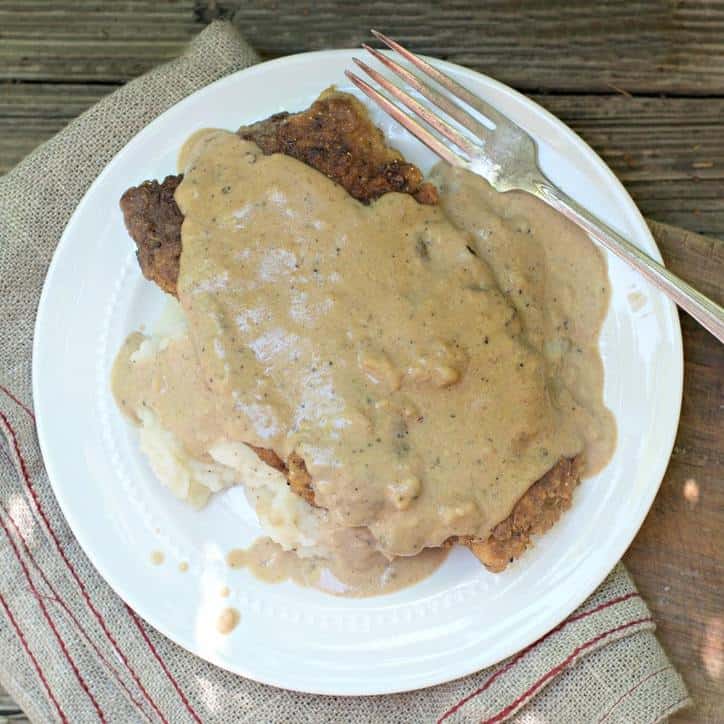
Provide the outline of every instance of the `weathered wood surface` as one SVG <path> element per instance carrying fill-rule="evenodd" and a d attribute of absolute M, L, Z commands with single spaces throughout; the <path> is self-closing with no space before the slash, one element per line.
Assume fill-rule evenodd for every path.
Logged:
<path fill-rule="evenodd" d="M 89 0 L 0 0 L 0 174 L 120 83 L 175 55 L 211 18 L 231 18 L 265 57 L 317 49 L 358 45 L 375 25 L 424 52 L 481 70 L 528 93 L 581 134 L 613 168 L 649 219 L 668 266 L 721 302 L 724 295 L 724 242 L 658 224 L 665 222 L 724 239 L 724 0 L 572 3 L 568 0 L 528 2 L 426 2 L 375 0 L 366 3 L 316 2 L 168 1 L 140 0 L 112 3 Z M 724 708 L 724 627 L 722 538 L 724 533 L 724 349 L 684 314 L 682 318 L 686 369 L 681 425 L 669 468 L 654 506 L 625 559 L 657 619 L 659 636 L 690 687 L 697 706 L 675 718 L 680 722 L 719 722 Z M 0 722 L 5 701 L 0 689 Z"/>
<path fill-rule="evenodd" d="M 684 677 L 696 701 L 696 708 L 676 717 L 675 721 L 718 722 L 724 721 L 724 661 L 721 648 L 724 635 L 724 613 L 723 606 L 724 576 L 722 550 L 724 521 L 724 348 L 686 315 L 681 314 L 684 341 L 685 375 L 681 420 L 672 456 L 663 483 L 646 521 L 624 558 L 657 621 L 659 637 Z M 704 292 L 724 304 L 724 241 L 706 238 L 652 222 L 651 226 L 667 265 L 678 274 L 685 275 Z"/>
<path fill-rule="evenodd" d="M 535 2 L 511 2 L 506 0 L 427 2 L 415 0 L 375 0 L 343 3 L 333 0 L 310 2 L 243 2 L 239 0 L 178 1 L 129 0 L 122 3 L 106 3 L 95 0 L 22 0 L 1 0 L 0 15 L 3 43 L 0 52 L 0 76 L 10 79 L 113 82 L 130 78 L 163 60 L 173 57 L 204 22 L 219 17 L 233 19 L 262 54 L 272 56 L 322 48 L 359 46 L 371 27 L 379 26 L 420 51 L 496 75 L 502 81 L 526 90 L 609 92 L 612 84 L 635 93 L 719 94 L 724 84 L 724 1 L 663 0 L 584 2 L 565 0 L 539 0 Z"/>

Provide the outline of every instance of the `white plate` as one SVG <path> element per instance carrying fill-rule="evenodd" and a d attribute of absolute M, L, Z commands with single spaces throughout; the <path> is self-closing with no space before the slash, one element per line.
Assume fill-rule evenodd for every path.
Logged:
<path fill-rule="evenodd" d="M 114 354 L 128 332 L 154 319 L 162 304 L 162 294 L 140 275 L 117 203 L 122 191 L 146 178 L 160 178 L 174 171 L 176 154 L 185 138 L 199 127 L 234 128 L 282 110 L 302 109 L 331 83 L 348 90 L 343 74 L 356 51 L 343 50 L 297 55 L 266 63 L 225 78 L 183 100 L 144 129 L 116 156 L 90 188 L 68 224 L 49 270 L 37 317 L 33 365 L 34 395 L 39 438 L 52 485 L 68 522 L 88 556 L 117 593 L 156 628 L 181 645 L 216 664 L 259 681 L 303 691 L 332 694 L 375 694 L 413 689 L 456 678 L 496 662 L 533 642 L 563 619 L 597 587 L 629 545 L 654 499 L 671 451 L 679 414 L 682 384 L 682 356 L 679 324 L 674 306 L 614 258 L 608 258 L 613 301 L 600 338 L 606 373 L 605 398 L 618 423 L 618 448 L 604 472 L 584 482 L 568 515 L 533 549 L 501 575 L 490 574 L 464 549 L 455 550 L 440 570 L 425 582 L 392 595 L 360 600 L 340 599 L 288 583 L 270 586 L 224 566 L 224 552 L 254 540 L 260 529 L 239 488 L 218 495 L 203 512 L 191 511 L 158 485 L 138 450 L 136 433 L 119 415 L 109 393 L 108 378 Z M 440 62 L 441 67 L 518 122 L 538 140 L 542 167 L 554 181 L 657 259 L 661 257 L 637 208 L 608 168 L 570 129 L 531 101 L 499 83 L 461 67 Z M 426 170 L 433 156 L 388 119 L 372 113 L 393 144 Z M 215 616 L 228 604 L 241 610 L 241 622 L 229 637 L 215 633 Z M 151 566 L 148 555 L 157 548 L 167 554 L 164 566 Z M 218 594 L 224 584 L 232 590 L 229 599 Z M 189 572 L 178 572 L 179 562 L 188 561 Z"/>

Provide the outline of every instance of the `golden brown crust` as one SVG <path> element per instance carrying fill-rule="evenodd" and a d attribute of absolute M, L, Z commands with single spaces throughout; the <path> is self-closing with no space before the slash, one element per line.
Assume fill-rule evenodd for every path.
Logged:
<path fill-rule="evenodd" d="M 314 492 L 312 484 L 312 479 L 306 468 L 306 464 L 301 456 L 294 452 L 289 457 L 287 461 L 288 471 L 287 477 L 289 485 L 295 493 L 306 500 L 310 504 L 314 505 Z"/>
<path fill-rule="evenodd" d="M 255 446 L 247 443 L 247 446 L 253 450 L 262 462 L 271 467 L 285 474 L 287 473 L 287 467 L 283 461 L 272 449 Z"/>
<path fill-rule="evenodd" d="M 501 572 L 513 561 L 521 556 L 530 545 L 532 536 L 544 534 L 557 522 L 563 512 L 570 508 L 574 491 L 580 481 L 582 462 L 580 456 L 575 458 L 561 458 L 545 475 L 532 485 L 518 501 L 509 516 L 495 527 L 487 539 L 477 539 L 471 536 L 458 536 L 447 540 L 445 546 L 458 544 L 466 547 L 492 572 Z M 284 473 L 292 490 L 310 504 L 315 505 L 313 482 L 302 457 L 295 452 L 291 454 L 285 464 L 272 450 L 250 446 L 263 462 Z"/>
<path fill-rule="evenodd" d="M 138 263 L 144 275 L 167 293 L 175 295 L 181 252 L 181 228 L 183 216 L 174 199 L 174 193 L 183 177 L 180 175 L 168 176 L 160 183 L 156 181 L 146 181 L 137 187 L 129 188 L 120 199 L 120 205 L 129 234 L 136 241 Z"/>
<path fill-rule="evenodd" d="M 254 451 L 261 461 L 284 474 L 289 485 L 295 493 L 312 505 L 315 505 L 314 494 L 311 477 L 306 468 L 306 464 L 301 456 L 294 451 L 285 462 L 272 449 L 246 444 Z"/>
<path fill-rule="evenodd" d="M 438 200 L 437 191 L 432 184 L 425 182 L 420 169 L 402 159 L 401 154 L 387 145 L 383 134 L 372 122 L 364 106 L 351 95 L 326 90 L 307 110 L 294 114 L 282 113 L 237 131 L 242 138 L 255 142 L 265 154 L 281 153 L 292 157 L 314 168 L 343 186 L 350 195 L 366 204 L 390 191 L 412 194 L 420 203 L 435 204 Z"/>
<path fill-rule="evenodd" d="M 571 458 L 561 458 L 556 465 L 528 489 L 515 505 L 511 514 L 493 529 L 492 534 L 485 540 L 463 537 L 449 540 L 449 544 L 458 543 L 467 546 L 485 566 L 493 572 L 499 572 L 505 569 L 508 564 L 522 555 L 531 543 L 531 536 L 545 533 L 557 522 L 563 512 L 570 508 L 574 491 L 580 481 L 581 457 Z"/>

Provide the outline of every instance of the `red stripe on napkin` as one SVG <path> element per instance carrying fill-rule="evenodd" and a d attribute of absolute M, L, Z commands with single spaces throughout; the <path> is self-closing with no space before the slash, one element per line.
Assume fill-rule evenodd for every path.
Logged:
<path fill-rule="evenodd" d="M 93 604 L 82 580 L 67 556 L 58 539 L 43 508 L 39 498 L 30 479 L 27 464 L 20 449 L 17 436 L 7 417 L 0 411 L 0 418 L 9 432 L 13 447 L 20 464 L 22 475 L 36 508 L 44 523 L 59 554 L 75 580 L 87 605 L 90 609 L 107 637 L 147 700 L 165 723 L 166 721 L 160 711 L 158 706 L 145 689 L 138 676 L 112 634 L 100 613 Z M 34 418 L 31 412 L 21 405 L 30 416 Z M 7 393 L 15 401 L 15 397 Z"/>
<path fill-rule="evenodd" d="M 581 654 L 587 649 L 611 635 L 637 625 L 652 622 L 653 618 L 649 616 L 628 622 L 608 630 L 596 636 L 575 648 L 567 658 L 555 667 L 549 670 L 520 696 L 491 718 L 485 720 L 480 724 L 494 724 L 504 719 L 521 705 L 549 680 L 561 672 Z"/>
<path fill-rule="evenodd" d="M 39 666 L 36 658 L 32 652 L 22 631 L 18 625 L 11 611 L 2 594 L 0 594 L 0 604 L 4 609 L 8 618 L 14 629 L 25 650 L 32 662 L 47 692 L 50 699 L 53 703 L 63 724 L 68 724 L 68 720 L 51 690 L 43 672 Z"/>
<path fill-rule="evenodd" d="M 165 663 L 144 629 L 142 624 L 137 615 L 125 602 L 124 604 L 129 614 L 165 673 L 173 685 L 185 706 L 187 710 L 191 715 L 199 724 L 203 724 L 202 721 L 191 705 L 184 693 L 170 672 Z"/>
<path fill-rule="evenodd" d="M 59 594 L 45 574 L 35 558 L 24 536 L 10 512 L 0 503 L 0 509 L 5 515 L 22 545 L 26 555 L 30 560 L 45 584 L 53 594 L 55 602 L 59 604 L 71 620 L 78 631 L 91 646 L 96 654 L 104 663 L 144 717 L 150 721 L 149 716 L 143 708 L 142 703 L 136 699 L 128 688 L 115 667 L 105 656 L 85 630 L 70 608 Z M 160 711 L 151 701 L 157 713 L 164 723 L 168 724 Z"/>
<path fill-rule="evenodd" d="M 0 390 L 3 392 L 14 402 L 29 415 L 35 421 L 35 417 L 32 411 L 23 403 L 11 392 L 7 388 L 0 384 Z"/>
<path fill-rule="evenodd" d="M 496 671 L 476 690 L 462 699 L 442 715 L 438 720 L 439 724 L 458 710 L 469 701 L 489 688 L 495 680 L 515 666 L 525 655 L 551 636 L 574 622 L 588 617 L 611 606 L 640 596 L 639 592 L 631 592 L 606 601 L 589 610 L 570 616 L 534 643 L 523 649 L 510 660 L 507 664 Z"/>
<path fill-rule="evenodd" d="M 99 704 L 70 654 L 51 617 L 47 610 L 43 597 L 38 590 L 31 576 L 26 564 L 19 551 L 16 544 L 7 527 L 2 517 L 0 515 L 0 524 L 22 569 L 30 588 L 40 607 L 44 617 L 58 642 L 65 657 L 72 669 L 81 687 L 89 698 L 102 722 L 107 721 L 103 712 Z"/>
<path fill-rule="evenodd" d="M 661 668 L 656 671 L 651 673 L 641 680 L 618 698 L 607 711 L 599 720 L 598 724 L 602 724 L 610 715 L 615 708 L 626 698 L 646 682 L 652 678 L 660 674 L 673 668 L 672 666 L 668 665 Z"/>

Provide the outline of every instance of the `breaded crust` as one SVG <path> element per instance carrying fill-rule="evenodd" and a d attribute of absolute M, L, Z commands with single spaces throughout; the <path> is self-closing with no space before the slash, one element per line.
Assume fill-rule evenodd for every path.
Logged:
<path fill-rule="evenodd" d="M 145 277 L 154 282 L 164 291 L 175 296 L 181 253 L 181 228 L 183 216 L 174 199 L 174 193 L 183 177 L 179 175 L 169 175 L 160 183 L 154 180 L 144 182 L 139 186 L 128 189 L 120 199 L 120 205 L 128 232 L 136 243 L 137 249 L 136 253 L 139 265 Z"/>
<path fill-rule="evenodd" d="M 562 457 L 556 465 L 528 489 L 515 505 L 511 514 L 493 529 L 492 534 L 485 540 L 468 537 L 459 537 L 448 542 L 466 545 L 482 563 L 492 572 L 499 572 L 505 569 L 509 563 L 521 556 L 531 543 L 531 536 L 544 534 L 557 522 L 563 512 L 570 508 L 574 491 L 580 481 L 582 462 L 580 456 L 572 459 Z"/>
<path fill-rule="evenodd" d="M 435 205 L 438 201 L 437 190 L 424 180 L 419 168 L 406 162 L 399 153 L 386 145 L 383 134 L 372 123 L 364 107 L 351 95 L 326 91 L 309 109 L 295 114 L 281 113 L 239 130 L 240 137 L 255 142 L 265 154 L 282 153 L 291 156 L 320 171 L 342 186 L 355 198 L 365 204 L 391 191 L 410 194 L 421 203 Z M 524 494 L 509 517 L 497 525 L 487 540 L 462 537 L 447 540 L 446 545 L 460 544 L 468 547 L 490 571 L 501 571 L 530 545 L 531 536 L 546 532 L 570 506 L 573 492 L 580 478 L 580 460 L 563 458 Z M 147 181 L 126 191 L 120 201 L 127 229 L 137 246 L 137 258 L 143 274 L 165 291 L 175 296 L 181 252 L 181 227 L 183 217 L 174 199 L 174 192 L 184 176 L 172 175 L 160 182 Z M 285 462 L 274 450 L 249 445 L 263 462 L 283 473 L 294 492 L 315 506 L 313 481 L 301 456 L 293 452 Z"/>
<path fill-rule="evenodd" d="M 273 450 L 252 445 L 247 444 L 265 464 L 283 473 L 287 479 L 288 484 L 296 494 L 303 498 L 311 505 L 315 505 L 314 492 L 312 484 L 312 479 L 306 468 L 304 460 L 298 453 L 294 452 L 289 456 L 286 462 Z"/>
<path fill-rule="evenodd" d="M 387 145 L 383 134 L 372 122 L 364 106 L 353 96 L 328 90 L 306 110 L 296 114 L 280 113 L 258 123 L 239 129 L 238 133 L 242 138 L 255 142 L 265 154 L 281 153 L 292 157 L 316 169 L 344 187 L 350 195 L 366 204 L 390 191 L 413 195 L 420 203 L 437 204 L 438 196 L 434 186 L 426 182 L 420 170 L 404 160 L 400 153 Z"/>
<path fill-rule="evenodd" d="M 469 536 L 461 536 L 449 539 L 444 545 L 465 545 L 491 572 L 500 572 L 516 559 L 520 557 L 531 544 L 531 537 L 544 534 L 557 522 L 563 512 L 570 508 L 574 491 L 580 481 L 582 462 L 580 456 L 575 458 L 561 458 L 544 476 L 534 483 L 518 501 L 509 516 L 495 527 L 488 539 L 480 539 Z M 286 463 L 272 450 L 250 446 L 263 462 L 284 473 L 292 490 L 310 504 L 315 505 L 313 481 L 301 456 L 296 453 L 291 454 Z"/>

